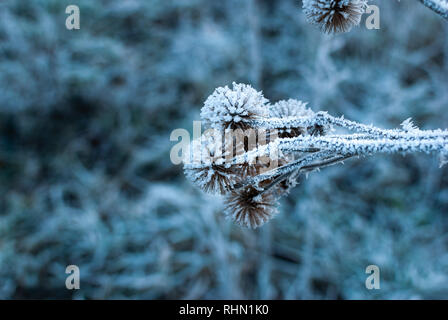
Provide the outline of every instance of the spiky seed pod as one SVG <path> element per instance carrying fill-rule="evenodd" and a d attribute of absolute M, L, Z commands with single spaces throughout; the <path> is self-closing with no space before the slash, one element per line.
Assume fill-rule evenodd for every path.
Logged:
<path fill-rule="evenodd" d="M 262 225 L 271 219 L 277 212 L 275 205 L 275 198 L 273 192 L 266 192 L 262 193 L 251 185 L 241 190 L 236 191 L 238 192 L 233 192 L 227 197 L 225 213 L 226 217 L 241 226 L 254 229 Z"/>
<path fill-rule="evenodd" d="M 255 130 L 246 130 L 244 133 L 240 130 L 232 135 L 224 135 L 220 130 L 207 130 L 200 138 L 193 141 L 187 153 L 184 157 L 184 172 L 191 182 L 203 190 L 210 193 L 219 193 L 223 194 L 231 190 L 234 184 L 250 176 L 254 176 L 275 166 L 281 159 L 274 160 L 270 158 L 266 159 L 255 158 L 251 159 L 237 158 L 241 154 L 258 147 L 261 144 L 265 144 L 264 138 L 260 144 Z"/>
<path fill-rule="evenodd" d="M 201 117 L 209 127 L 220 130 L 229 129 L 246 129 L 250 127 L 246 121 L 260 117 L 264 117 L 268 116 L 268 109 L 267 105 L 268 100 L 264 98 L 263 94 L 253 89 L 250 85 L 238 84 L 234 82 L 232 90 L 227 86 L 218 88 L 207 98 L 201 111 Z"/>
<path fill-rule="evenodd" d="M 303 101 L 292 99 L 287 100 L 281 100 L 270 106 L 270 113 L 271 117 L 283 118 L 292 117 L 312 117 L 316 114 L 312 110 L 306 107 L 307 103 L 301 102 Z M 296 128 L 278 128 L 278 136 L 281 138 L 290 138 L 299 136 L 304 134 L 308 132 L 307 128 L 301 127 Z"/>
<path fill-rule="evenodd" d="M 206 131 L 199 139 L 193 140 L 188 151 L 184 158 L 184 172 L 191 182 L 206 192 L 213 193 L 219 193 L 223 194 L 236 183 L 240 179 L 234 167 L 236 165 L 226 161 L 226 154 L 221 133 L 218 131 Z"/>
<path fill-rule="evenodd" d="M 186 167 L 184 169 L 185 174 L 193 183 L 204 191 L 210 193 L 217 194 L 215 193 L 225 194 L 229 188 L 231 188 L 236 181 L 237 176 L 235 176 L 233 170 L 223 165 L 215 165 L 211 164 L 213 165 L 205 166 L 200 168 Z"/>
<path fill-rule="evenodd" d="M 309 22 L 315 24 L 319 25 L 322 31 L 329 34 L 349 31 L 354 26 L 359 25 L 363 13 L 364 13 L 367 6 L 367 0 L 303 0 L 303 8 Z"/>

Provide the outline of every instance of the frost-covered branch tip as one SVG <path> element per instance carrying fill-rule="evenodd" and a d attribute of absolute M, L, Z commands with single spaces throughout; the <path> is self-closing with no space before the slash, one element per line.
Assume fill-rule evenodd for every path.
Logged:
<path fill-rule="evenodd" d="M 410 119 L 403 121 L 401 129 L 383 129 L 349 120 L 342 117 L 334 117 L 325 112 L 313 112 L 304 102 L 291 99 L 270 104 L 263 94 L 246 85 L 233 83 L 233 87 L 219 87 L 207 99 L 201 111 L 201 118 L 208 128 L 199 139 L 193 141 L 189 151 L 184 159 L 184 170 L 187 177 L 196 185 L 207 192 L 225 194 L 227 206 L 225 213 L 230 219 L 245 227 L 256 228 L 271 219 L 276 213 L 276 203 L 279 198 L 289 193 L 290 189 L 295 186 L 301 173 L 305 173 L 336 164 L 356 156 L 368 156 L 380 153 L 397 153 L 406 154 L 420 152 L 440 155 L 440 165 L 448 163 L 448 130 L 419 130 Z M 334 134 L 334 128 L 346 129 L 350 134 Z"/>
<path fill-rule="evenodd" d="M 442 17 L 448 20 L 448 0 L 419 0 L 421 3 Z"/>

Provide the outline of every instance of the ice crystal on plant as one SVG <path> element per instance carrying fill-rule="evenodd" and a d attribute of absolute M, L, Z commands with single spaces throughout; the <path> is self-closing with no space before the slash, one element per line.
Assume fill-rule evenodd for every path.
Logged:
<path fill-rule="evenodd" d="M 410 132 L 410 131 L 414 131 L 418 130 L 418 127 L 415 126 L 412 120 L 412 118 L 409 118 L 405 120 L 401 123 L 403 130 Z"/>

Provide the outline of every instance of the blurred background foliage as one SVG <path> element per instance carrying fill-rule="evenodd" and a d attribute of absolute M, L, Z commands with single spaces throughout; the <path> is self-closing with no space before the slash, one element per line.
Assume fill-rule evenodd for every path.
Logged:
<path fill-rule="evenodd" d="M 233 81 L 250 83 L 272 100 L 295 98 L 310 102 L 311 108 L 388 128 L 397 126 L 409 116 L 422 128 L 448 128 L 448 23 L 414 0 L 370 2 L 380 7 L 381 30 L 368 30 L 363 23 L 346 35 L 326 36 L 305 21 L 299 0 L 234 0 L 218 1 L 196 0 L 2 0 L 0 10 L 0 298 L 124 298 L 305 299 L 448 298 L 448 168 L 439 169 L 437 159 L 425 155 L 405 156 L 383 156 L 349 161 L 343 166 L 334 167 L 309 175 L 282 203 L 280 215 L 258 230 L 244 230 L 223 219 L 221 199 L 200 193 L 185 180 L 181 166 L 171 165 L 169 133 L 176 128 L 192 129 L 192 120 L 198 120 L 202 103 L 215 87 L 229 84 Z M 65 7 L 73 3 L 81 7 L 81 30 L 71 32 L 65 28 Z M 75 264 L 81 269 L 81 290 L 65 290 L 65 266 Z M 374 263 L 381 269 L 381 290 L 365 289 L 365 268 Z"/>

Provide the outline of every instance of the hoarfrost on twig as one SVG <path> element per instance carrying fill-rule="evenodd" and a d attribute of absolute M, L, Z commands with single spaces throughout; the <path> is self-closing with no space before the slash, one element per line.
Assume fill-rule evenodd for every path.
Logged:
<path fill-rule="evenodd" d="M 288 194 L 290 189 L 295 186 L 300 173 L 306 173 L 339 163 L 355 156 L 369 156 L 380 153 L 398 153 L 403 154 L 416 153 L 439 154 L 441 166 L 448 162 L 448 131 L 439 129 L 435 130 L 421 130 L 414 125 L 410 118 L 403 121 L 400 129 L 384 129 L 333 116 L 324 111 L 314 112 L 306 107 L 306 103 L 292 99 L 282 101 L 269 105 L 268 100 L 250 86 L 234 83 L 232 89 L 225 87 L 217 88 L 206 101 L 201 114 L 202 118 L 214 131 L 206 131 L 198 141 L 193 141 L 184 163 L 185 174 L 195 185 L 208 192 L 216 192 L 226 195 L 227 203 L 226 215 L 242 226 L 256 228 L 275 216 L 275 203 L 282 196 Z M 327 134 L 336 127 L 347 130 L 349 134 Z M 232 129 L 237 129 L 238 134 L 232 134 Z M 248 143 L 253 137 L 255 144 Z"/>

